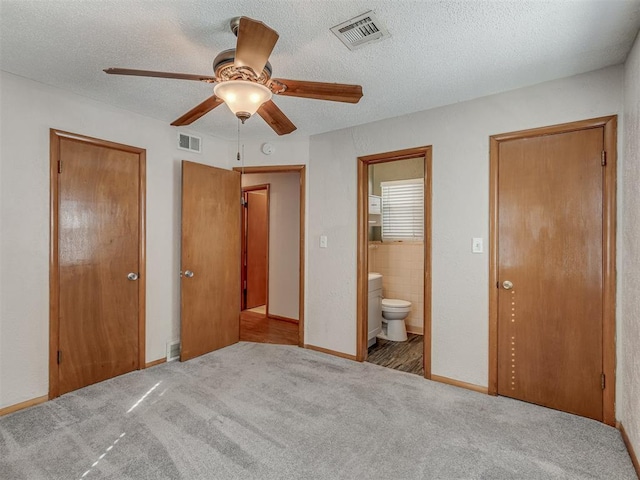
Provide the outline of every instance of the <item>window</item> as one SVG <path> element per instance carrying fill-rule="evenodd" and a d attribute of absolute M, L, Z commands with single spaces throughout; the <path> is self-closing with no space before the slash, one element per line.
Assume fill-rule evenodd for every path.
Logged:
<path fill-rule="evenodd" d="M 381 182 L 382 198 L 382 241 L 388 240 L 421 241 L 424 235 L 424 179 L 410 179 L 404 180 Z"/>

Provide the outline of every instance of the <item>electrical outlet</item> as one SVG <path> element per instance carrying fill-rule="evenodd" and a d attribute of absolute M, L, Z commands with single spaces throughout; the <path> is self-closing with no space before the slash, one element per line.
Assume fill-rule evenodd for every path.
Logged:
<path fill-rule="evenodd" d="M 325 235 L 321 235 L 320 238 L 320 248 L 327 248 L 327 244 L 328 244 L 327 240 L 327 236 Z"/>

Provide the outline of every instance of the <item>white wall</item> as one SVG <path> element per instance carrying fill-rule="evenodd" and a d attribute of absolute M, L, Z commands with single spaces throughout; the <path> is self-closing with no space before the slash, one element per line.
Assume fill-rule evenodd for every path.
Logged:
<path fill-rule="evenodd" d="M 269 184 L 269 287 L 268 314 L 299 320 L 299 274 L 300 174 L 296 172 L 256 174 L 246 174 L 242 176 L 242 186 Z"/>
<path fill-rule="evenodd" d="M 357 200 L 356 159 L 361 149 L 357 147 L 353 136 L 356 129 L 347 129 L 311 137 L 310 144 L 308 175 L 307 242 L 307 278 L 313 279 L 313 285 L 307 282 L 305 326 L 305 343 L 355 356 L 356 340 L 356 282 Z M 319 235 L 327 235 L 327 248 L 319 249 Z"/>
<path fill-rule="evenodd" d="M 471 237 L 488 238 L 489 216 L 489 135 L 621 113 L 623 68 L 618 66 L 581 75 L 465 102 L 312 137 L 310 141 L 308 231 L 308 277 L 313 280 L 313 286 L 309 285 L 307 300 L 307 343 L 349 354 L 356 355 L 356 177 L 358 156 L 428 145 L 433 145 L 433 289 L 432 332 L 433 340 L 432 369 L 435 374 L 486 387 L 488 378 L 488 255 L 471 254 Z M 318 249 L 318 239 L 321 234 L 328 235 L 328 249 Z"/>
<path fill-rule="evenodd" d="M 636 454 L 640 456 L 640 269 L 640 39 L 639 35 L 625 65 L 624 94 L 623 148 L 622 181 L 620 186 L 622 190 L 621 220 L 623 228 L 619 230 L 621 237 L 621 261 L 619 267 L 620 284 L 619 289 L 621 324 L 618 336 L 619 347 L 618 396 L 617 416 L 627 432 Z"/>
<path fill-rule="evenodd" d="M 470 254 L 471 237 L 488 237 L 488 135 L 612 114 L 622 114 L 623 67 L 613 67 L 587 74 L 309 138 L 295 135 L 245 142 L 244 161 L 246 165 L 307 164 L 306 267 L 305 343 L 355 355 L 356 335 L 356 156 L 433 144 L 433 373 L 480 385 L 487 385 L 488 256 Z M 241 164 L 235 161 L 235 144 L 210 137 L 203 138 L 203 155 L 189 154 L 174 148 L 176 130 L 163 123 L 2 72 L 0 78 L 0 379 L 0 407 L 47 394 L 48 366 L 49 127 L 147 148 L 147 362 L 164 356 L 165 342 L 179 336 L 179 159 L 185 159 L 230 168 Z M 639 304 L 635 298 L 640 284 L 637 217 L 640 174 L 638 158 L 638 41 L 626 65 L 626 117 L 620 122 L 626 141 L 620 152 L 623 196 L 620 232 L 624 265 L 619 264 L 621 309 L 618 347 L 621 376 L 618 400 L 619 415 L 639 451 L 638 375 L 640 360 L 637 351 Z M 263 140 L 275 145 L 276 152 L 268 157 L 259 151 Z M 328 249 L 318 249 L 319 234 L 328 234 Z"/>
<path fill-rule="evenodd" d="M 0 408 L 48 393 L 49 293 L 49 129 L 53 128 L 144 148 L 147 152 L 147 263 L 146 358 L 151 361 L 165 356 L 166 342 L 179 337 L 179 308 L 180 160 L 185 159 L 227 168 L 235 153 L 231 143 L 211 137 L 203 138 L 203 154 L 192 154 L 175 148 L 177 130 L 163 122 L 141 116 L 3 72 L 0 77 L 0 154 L 1 158 L 0 203 L 1 232 L 0 237 Z"/>
<path fill-rule="evenodd" d="M 263 139 L 247 140 L 242 141 L 241 151 L 244 154 L 241 162 L 236 161 L 232 161 L 229 168 L 236 167 L 241 167 L 243 164 L 247 166 L 299 165 L 307 165 L 309 156 L 309 137 L 301 136 L 294 132 L 294 133 L 280 137 L 272 135 Z M 274 147 L 274 151 L 271 155 L 266 155 L 262 152 L 261 148 L 264 143 L 269 143 Z M 232 142 L 233 153 L 237 151 L 236 142 Z M 256 121 L 263 121 L 258 118 Z M 250 121 L 254 121 L 253 117 Z"/>

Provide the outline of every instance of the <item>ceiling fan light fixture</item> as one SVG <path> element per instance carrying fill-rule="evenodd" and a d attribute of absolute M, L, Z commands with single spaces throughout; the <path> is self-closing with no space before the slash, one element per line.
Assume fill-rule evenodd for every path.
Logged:
<path fill-rule="evenodd" d="M 272 93 L 268 88 L 263 85 L 254 82 L 243 80 L 232 80 L 219 83 L 214 87 L 214 94 L 218 97 L 222 99 L 229 108 L 242 122 L 242 123 L 256 113 L 260 106 L 271 99 Z"/>

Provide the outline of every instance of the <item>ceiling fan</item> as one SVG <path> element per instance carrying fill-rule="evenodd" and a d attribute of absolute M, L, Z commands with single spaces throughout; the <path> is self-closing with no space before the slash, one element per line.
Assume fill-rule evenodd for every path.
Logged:
<path fill-rule="evenodd" d="M 245 17 L 238 17 L 231 20 L 231 29 L 237 37 L 236 49 L 224 50 L 216 56 L 213 62 L 214 76 L 128 69 L 122 68 L 108 68 L 104 70 L 107 74 L 126 75 L 200 81 L 215 84 L 213 95 L 170 124 L 174 126 L 189 125 L 221 104 L 226 103 L 232 111 L 243 122 L 257 112 L 279 136 L 293 132 L 297 128 L 271 99 L 272 95 L 280 95 L 352 103 L 358 103 L 362 95 L 362 86 L 356 85 L 303 81 L 275 78 L 271 78 L 272 69 L 268 59 L 279 37 L 278 33 L 262 22 Z"/>

